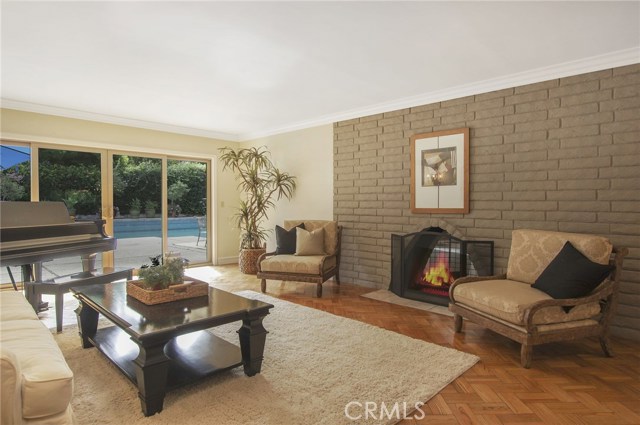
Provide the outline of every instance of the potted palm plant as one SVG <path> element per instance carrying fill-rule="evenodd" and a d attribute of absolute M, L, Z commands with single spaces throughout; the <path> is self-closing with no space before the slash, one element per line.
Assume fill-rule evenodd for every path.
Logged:
<path fill-rule="evenodd" d="M 233 149 L 229 147 L 219 148 L 221 154 L 220 159 L 223 165 L 223 169 L 229 169 L 237 173 L 238 185 L 243 197 L 234 217 L 234 224 L 241 232 L 239 262 L 240 271 L 247 274 L 257 274 L 257 258 L 266 251 L 265 243 L 268 232 L 262 226 L 263 220 L 267 219 L 269 210 L 274 206 L 274 202 L 282 198 L 291 200 L 296 188 L 296 178 L 289 174 L 278 169 L 270 160 L 270 154 L 266 147 Z"/>

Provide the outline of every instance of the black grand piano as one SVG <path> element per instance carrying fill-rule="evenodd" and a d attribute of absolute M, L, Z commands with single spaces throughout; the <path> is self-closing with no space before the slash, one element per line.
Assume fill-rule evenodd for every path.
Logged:
<path fill-rule="evenodd" d="M 64 257 L 79 256 L 83 263 L 77 267 L 89 277 L 95 270 L 95 261 L 97 253 L 116 249 L 116 239 L 106 234 L 104 230 L 105 221 L 101 219 L 93 221 L 73 222 L 63 202 L 24 202 L 2 201 L 0 205 L 0 267 L 21 266 L 25 285 L 25 295 L 38 313 L 43 307 L 36 285 L 43 282 L 42 263 Z"/>

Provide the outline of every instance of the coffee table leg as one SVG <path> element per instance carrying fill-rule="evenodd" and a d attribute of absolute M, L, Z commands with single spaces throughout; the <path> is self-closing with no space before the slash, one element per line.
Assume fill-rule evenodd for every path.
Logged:
<path fill-rule="evenodd" d="M 137 382 L 142 410 L 145 416 L 150 416 L 162 411 L 163 407 L 163 403 L 166 391 L 167 377 L 169 366 L 169 360 L 164 353 L 164 343 L 146 347 L 140 346 L 139 355 L 134 361 Z"/>
<path fill-rule="evenodd" d="M 83 348 L 89 348 L 93 346 L 93 343 L 89 340 L 95 337 L 97 329 L 99 313 L 85 303 L 80 299 L 79 305 L 75 311 L 82 345 Z"/>
<path fill-rule="evenodd" d="M 239 335 L 244 371 L 247 376 L 252 376 L 260 372 L 262 363 L 267 332 L 262 323 L 264 316 L 243 319 L 243 326 L 238 330 Z"/>

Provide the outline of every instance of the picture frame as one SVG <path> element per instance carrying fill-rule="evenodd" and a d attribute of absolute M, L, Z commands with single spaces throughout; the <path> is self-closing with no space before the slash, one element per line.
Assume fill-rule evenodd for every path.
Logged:
<path fill-rule="evenodd" d="M 470 174 L 469 161 L 469 128 L 458 129 L 418 134 L 411 136 L 411 212 L 416 213 L 469 213 L 469 178 Z"/>

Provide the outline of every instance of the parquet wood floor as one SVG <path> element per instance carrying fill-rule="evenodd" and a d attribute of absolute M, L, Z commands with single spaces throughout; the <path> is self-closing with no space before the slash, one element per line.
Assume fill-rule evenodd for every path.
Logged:
<path fill-rule="evenodd" d="M 469 322 L 465 322 L 464 332 L 456 335 L 453 331 L 453 318 L 361 297 L 374 289 L 345 284 L 339 287 L 332 282 L 325 283 L 322 299 L 315 298 L 315 284 L 268 281 L 267 294 L 282 299 L 367 323 L 415 338 L 478 355 L 481 359 L 479 363 L 446 387 L 422 407 L 426 417 L 419 420 L 411 418 L 401 421 L 401 425 L 480 424 L 513 425 L 556 424 L 587 425 L 604 424 L 609 425 L 640 424 L 640 342 L 613 338 L 614 358 L 605 358 L 597 340 L 592 339 L 535 346 L 531 370 L 520 367 L 520 348 L 519 344 Z M 260 292 L 259 280 L 252 276 L 241 274 L 236 265 L 213 267 L 206 271 L 208 277 L 213 273 L 212 284 L 221 289 L 237 291 L 247 289 Z M 71 308 L 65 305 L 65 322 L 73 320 Z M 201 268 L 193 277 L 203 277 Z M 53 316 L 53 312 L 47 312 L 45 316 Z"/>
<path fill-rule="evenodd" d="M 422 420 L 409 419 L 402 421 L 401 425 L 479 424 L 484 425 L 549 424 L 596 425 L 640 424 L 640 343 L 613 338 L 613 346 L 617 356 L 613 358 L 605 358 L 596 339 L 536 346 L 531 370 L 520 367 L 520 344 L 465 321 L 464 332 L 456 335 L 453 331 L 453 318 L 445 316 L 365 298 L 360 295 L 374 290 L 344 283 L 339 287 L 332 282 L 325 283 L 322 299 L 315 298 L 315 284 L 268 281 L 267 294 L 289 301 L 367 323 L 415 338 L 478 355 L 482 360 L 429 401 L 422 409 L 426 414 Z M 236 266 L 223 266 L 214 268 L 222 274 L 214 280 L 214 286 L 230 290 L 249 289 L 259 292 L 259 280 L 254 277 L 240 274 Z"/>

